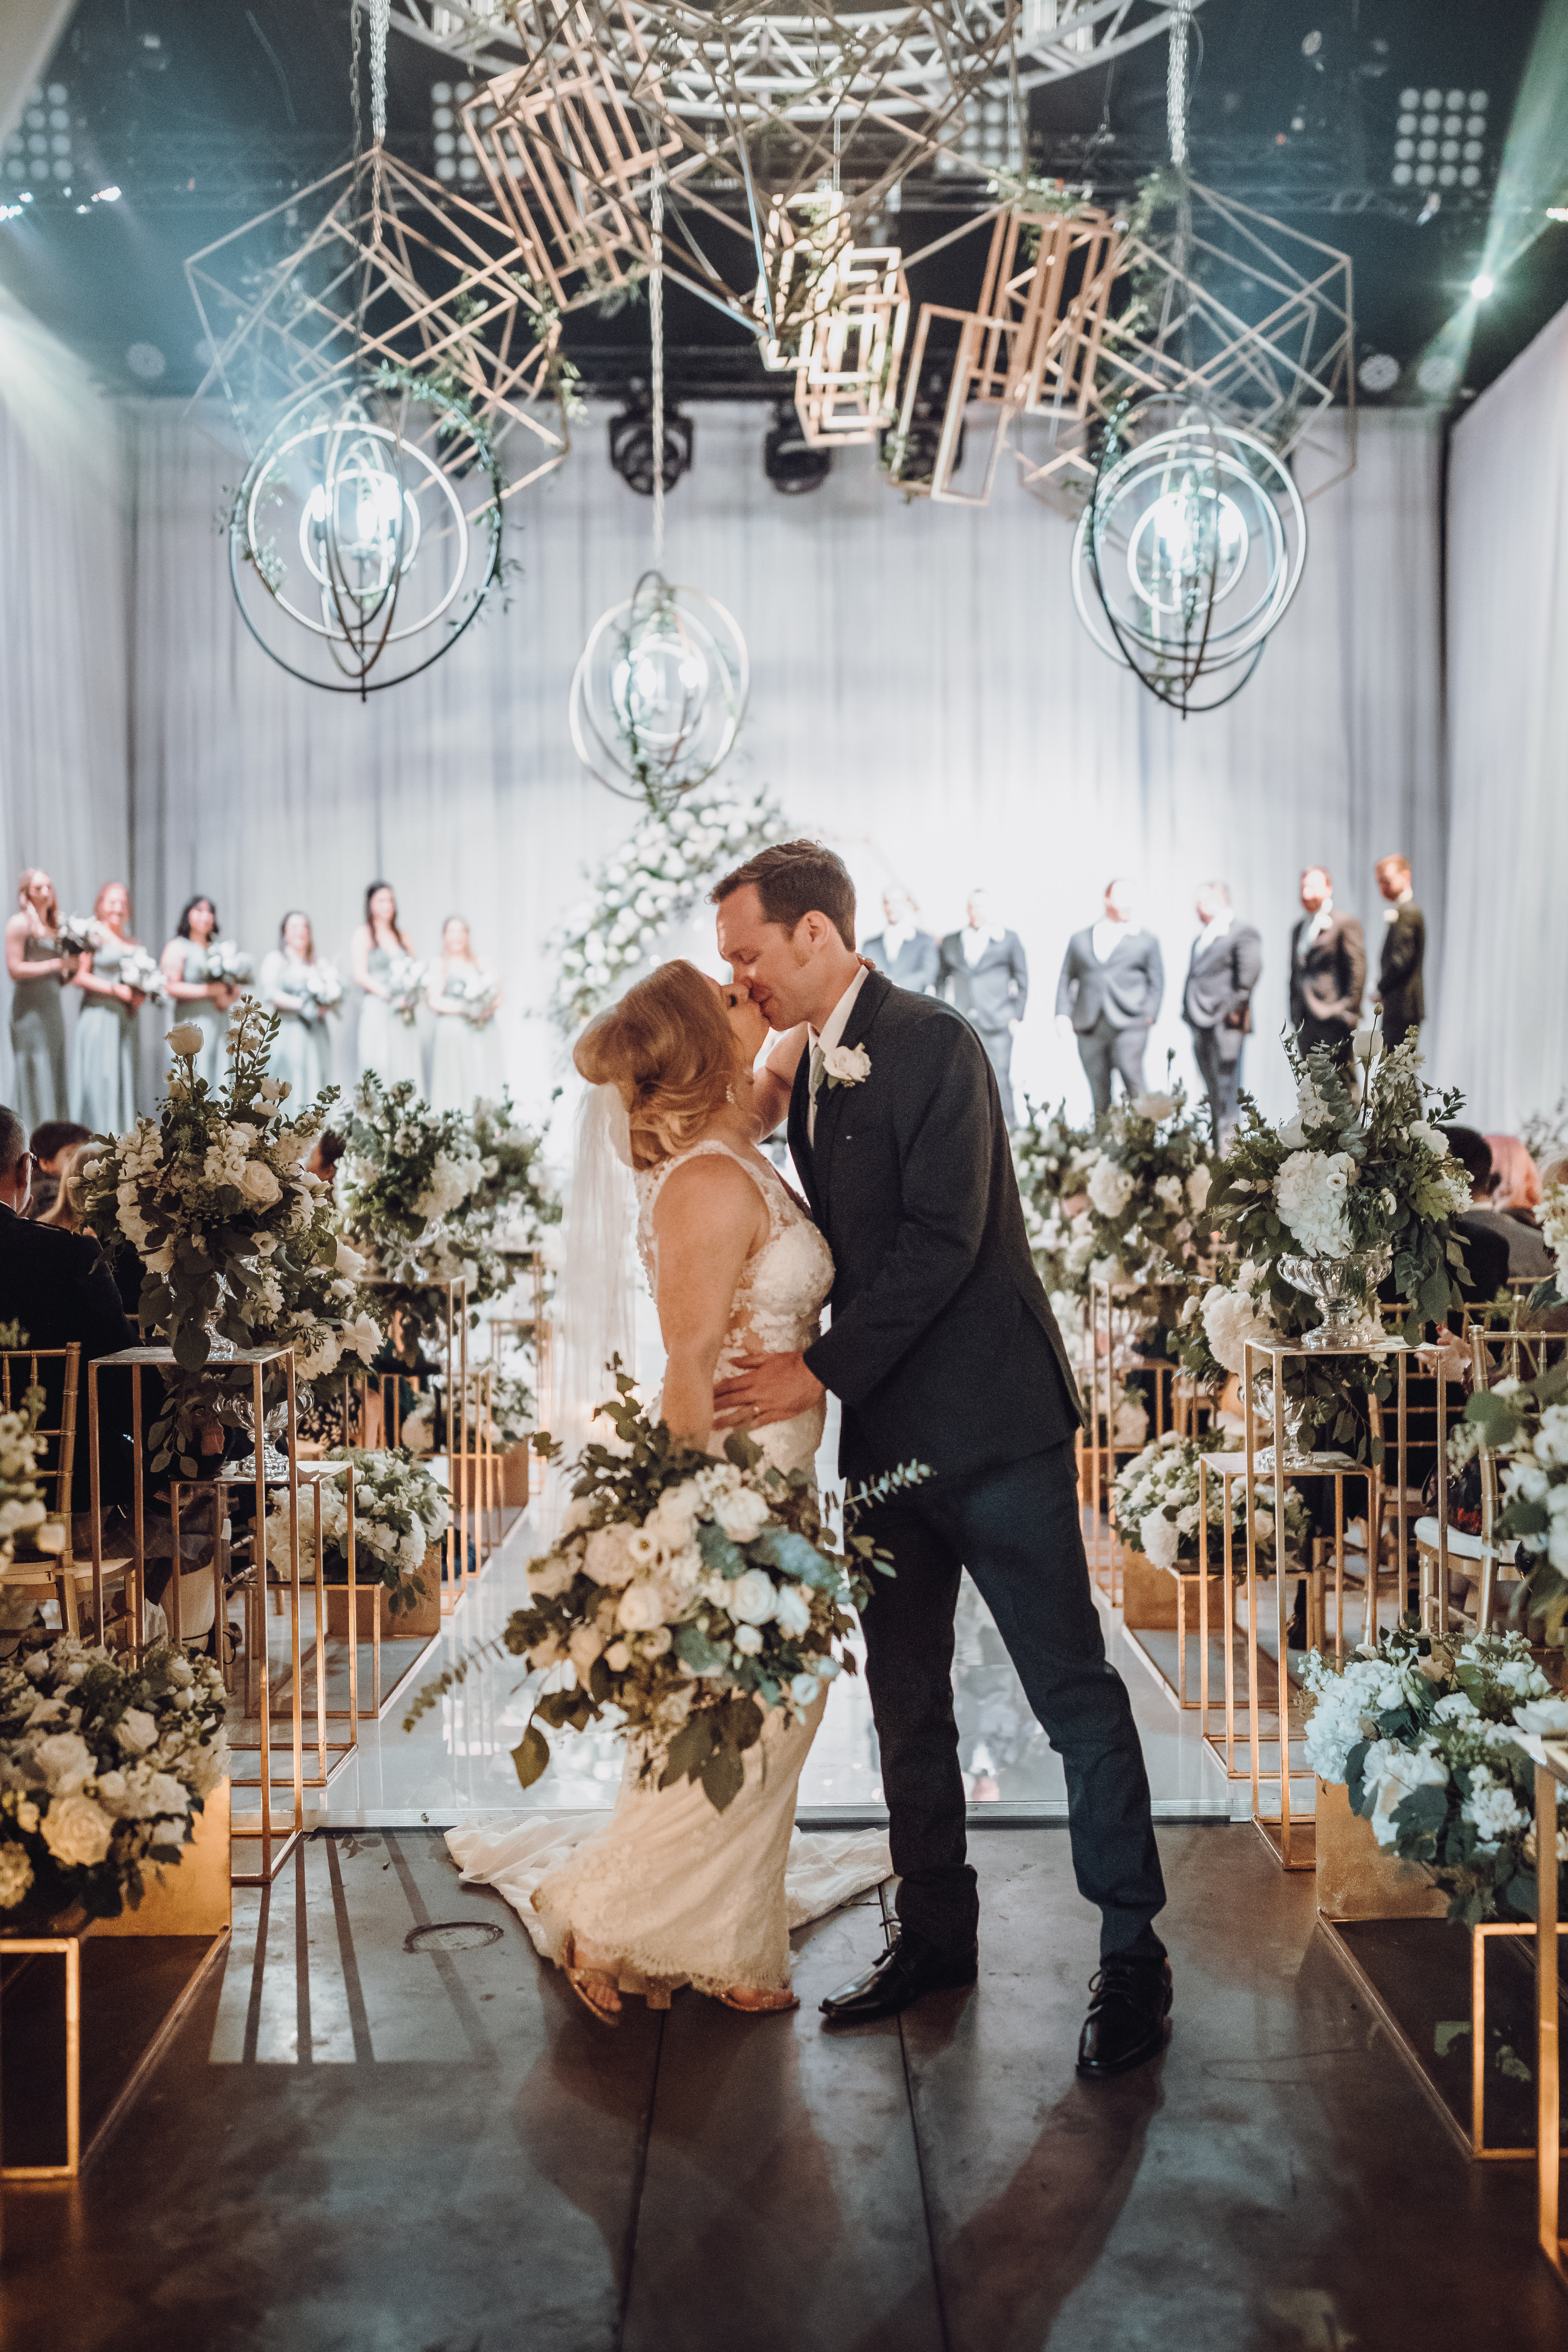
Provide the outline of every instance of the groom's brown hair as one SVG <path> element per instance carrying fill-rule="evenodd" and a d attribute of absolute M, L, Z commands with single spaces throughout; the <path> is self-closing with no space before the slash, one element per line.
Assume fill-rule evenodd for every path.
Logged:
<path fill-rule="evenodd" d="M 848 950 L 856 948 L 856 895 L 848 871 L 837 856 L 820 843 L 804 838 L 769 846 L 719 881 L 710 893 L 710 902 L 717 906 L 743 887 L 755 887 L 764 919 L 792 931 L 808 912 L 820 912 L 832 921 Z"/>

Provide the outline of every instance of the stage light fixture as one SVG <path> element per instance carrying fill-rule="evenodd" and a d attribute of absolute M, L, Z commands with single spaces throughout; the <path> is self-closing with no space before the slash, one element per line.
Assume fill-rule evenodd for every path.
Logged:
<path fill-rule="evenodd" d="M 1489 272 L 1480 271 L 1470 281 L 1470 295 L 1478 301 L 1486 301 L 1495 290 L 1496 283 L 1495 278 Z"/>
<path fill-rule="evenodd" d="M 1385 352 L 1373 352 L 1362 362 L 1357 372 L 1357 379 L 1363 388 L 1370 394 L 1382 394 L 1391 390 L 1398 382 L 1401 372 L 1400 363 L 1393 355 Z"/>
<path fill-rule="evenodd" d="M 1568 222 L 1568 205 L 1553 205 L 1545 207 L 1545 215 L 1548 219 L 1557 223 Z"/>
<path fill-rule="evenodd" d="M 91 199 L 91 203 L 112 203 L 120 200 L 122 193 L 119 185 L 110 185 L 95 193 Z"/>
<path fill-rule="evenodd" d="M 481 167 L 470 143 L 464 136 L 458 110 L 476 96 L 475 82 L 466 79 L 454 84 L 439 79 L 430 87 L 430 116 L 436 177 L 443 183 L 477 181 L 481 175 Z"/>
<path fill-rule="evenodd" d="M 763 467 L 766 478 L 782 495 L 797 496 L 820 488 L 831 470 L 832 452 L 807 440 L 793 403 L 780 403 L 763 442 Z"/>
<path fill-rule="evenodd" d="M 647 401 L 639 394 L 634 394 L 622 412 L 609 421 L 609 456 L 613 468 L 635 493 L 651 498 L 655 488 L 654 425 Z M 694 432 L 692 421 L 679 412 L 666 412 L 662 418 L 662 488 L 668 495 L 692 464 Z"/>
<path fill-rule="evenodd" d="M 1416 380 L 1419 389 L 1430 398 L 1447 399 L 1458 387 L 1462 372 L 1459 362 L 1447 352 L 1438 352 L 1431 353 L 1422 361 L 1416 371 Z"/>

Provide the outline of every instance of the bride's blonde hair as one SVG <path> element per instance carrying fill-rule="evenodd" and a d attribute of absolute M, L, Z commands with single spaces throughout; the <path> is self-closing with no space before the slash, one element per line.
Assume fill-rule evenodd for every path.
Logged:
<path fill-rule="evenodd" d="M 633 1164 L 645 1170 L 689 1147 L 723 1108 L 745 1059 L 715 987 L 689 961 L 679 960 L 664 963 L 589 1025 L 573 1050 L 575 1067 L 589 1083 L 615 1085 L 627 1108 Z"/>

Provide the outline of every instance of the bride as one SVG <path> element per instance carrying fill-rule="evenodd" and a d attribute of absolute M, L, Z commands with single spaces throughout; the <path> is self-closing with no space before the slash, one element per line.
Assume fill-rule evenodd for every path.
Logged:
<path fill-rule="evenodd" d="M 769 1027 L 743 988 L 721 987 L 684 961 L 662 966 L 585 1030 L 573 1056 L 607 1121 L 635 1174 L 637 1242 L 668 1355 L 657 1414 L 681 1442 L 713 1452 L 713 1388 L 741 1357 L 810 1345 L 835 1273 L 827 1243 L 755 1143 L 783 1115 L 805 1029 L 781 1040 L 761 1072 L 753 1068 Z M 792 1841 L 797 1782 L 826 1705 L 826 1689 L 801 1721 L 770 1711 L 760 1740 L 745 1753 L 742 1789 L 721 1812 L 693 1781 L 661 1790 L 629 1752 L 616 1810 L 605 1826 L 577 1835 L 537 1816 L 504 1832 L 453 1830 L 447 1842 L 467 1879 L 493 1883 L 517 1906 L 539 1949 L 561 1966 L 594 2013 L 614 2021 L 628 1991 L 667 2007 L 671 1990 L 689 1983 L 738 2010 L 766 2012 L 798 2006 L 789 1985 L 789 1930 L 890 1874 L 883 1836 Z M 821 1403 L 756 1433 L 765 1460 L 782 1469 L 810 1469 L 823 1433 Z M 570 1215 L 584 1216 L 595 1181 L 580 1152 Z"/>

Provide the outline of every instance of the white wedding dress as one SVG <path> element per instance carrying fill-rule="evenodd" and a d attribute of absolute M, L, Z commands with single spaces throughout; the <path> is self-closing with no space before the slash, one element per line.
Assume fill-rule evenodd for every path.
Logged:
<path fill-rule="evenodd" d="M 518 1911 L 540 1953 L 562 1965 L 574 1938 L 593 1954 L 592 1964 L 658 2008 L 685 1983 L 705 1991 L 786 1989 L 790 1974 L 789 1931 L 889 1876 L 892 1864 L 885 1833 L 805 1836 L 793 1831 L 797 1783 L 826 1703 L 825 1694 L 800 1722 L 770 1711 L 760 1741 L 746 1753 L 742 1788 L 723 1811 L 713 1809 L 700 1785 L 683 1781 L 666 1790 L 639 1777 L 640 1751 L 629 1748 L 616 1805 L 608 1822 L 596 1826 L 578 1816 L 527 1815 L 500 1827 L 454 1828 L 446 1839 L 465 1882 L 493 1885 Z M 717 1141 L 705 1141 L 637 1176 L 639 1251 L 656 1298 L 658 1275 L 653 1209 L 668 1176 L 691 1158 L 720 1153 L 733 1158 L 757 1182 L 768 1209 L 769 1234 L 746 1263 L 716 1370 L 723 1378 L 742 1354 L 797 1350 L 814 1340 L 835 1269 L 826 1242 L 774 1171 Z M 810 1469 L 821 1440 L 825 1411 L 821 1406 L 756 1433 L 766 1460 L 783 1469 Z"/>

